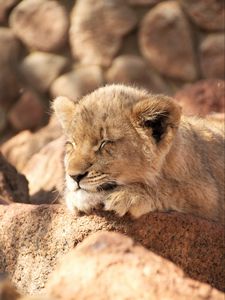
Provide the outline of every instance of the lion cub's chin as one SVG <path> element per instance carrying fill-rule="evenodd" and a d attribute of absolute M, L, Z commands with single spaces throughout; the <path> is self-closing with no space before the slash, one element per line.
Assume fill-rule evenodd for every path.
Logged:
<path fill-rule="evenodd" d="M 103 194 L 99 193 L 88 192 L 84 190 L 80 189 L 79 189 L 75 191 L 66 191 L 65 196 L 66 204 L 70 211 L 75 212 L 81 211 L 87 213 L 89 213 L 93 208 L 98 206 L 99 204 L 103 202 Z"/>

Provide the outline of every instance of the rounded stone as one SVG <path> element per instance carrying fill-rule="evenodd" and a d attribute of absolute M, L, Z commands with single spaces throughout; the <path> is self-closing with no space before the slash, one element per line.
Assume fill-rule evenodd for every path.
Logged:
<path fill-rule="evenodd" d="M 55 79 L 64 71 L 69 61 L 64 57 L 59 55 L 42 52 L 33 52 L 25 58 L 22 62 L 20 66 L 20 70 L 26 80 L 32 87 L 41 92 L 46 92 Z"/>
<path fill-rule="evenodd" d="M 218 78 L 225 79 L 225 35 L 222 33 L 212 33 L 207 36 L 201 41 L 200 46 L 200 63 L 202 74 L 204 78 Z"/>
<path fill-rule="evenodd" d="M 10 16 L 9 22 L 15 33 L 28 47 L 36 49 L 43 51 L 51 51 L 56 50 L 62 47 L 65 43 L 67 39 L 67 33 L 69 24 L 68 17 L 66 11 L 63 6 L 60 5 L 60 2 L 51 0 L 24 0 L 18 4 Z"/>
<path fill-rule="evenodd" d="M 91 92 L 102 85 L 104 83 L 103 72 L 99 66 L 81 66 L 83 67 L 78 67 L 70 72 L 64 74 L 55 80 L 50 89 L 51 93 L 53 97 L 61 96 L 65 96 L 75 101 L 76 101 L 81 97 Z"/>
<path fill-rule="evenodd" d="M 12 108 L 9 113 L 8 117 L 9 121 L 13 127 L 15 129 L 19 131 L 26 129 L 34 129 L 42 125 L 42 123 L 44 119 L 45 109 L 43 104 L 42 101 L 39 96 L 32 91 L 30 90 L 25 90 L 25 91 L 17 102 Z"/>
<path fill-rule="evenodd" d="M 73 10 L 71 19 L 70 40 L 73 55 L 85 64 L 96 64 L 104 66 L 109 66 L 121 45 L 123 35 L 129 32 L 136 24 L 137 20 L 135 15 L 129 6 L 126 5 L 125 1 L 119 0 L 110 1 L 106 0 L 78 0 Z"/>
<path fill-rule="evenodd" d="M 186 81 L 194 81 L 197 77 L 196 60 L 191 32 L 188 22 L 178 3 L 174 1 L 169 1 L 167 2 L 163 2 L 157 5 L 147 13 L 142 22 L 140 27 L 139 40 L 140 49 L 143 55 L 149 62 L 153 66 L 162 74 L 169 77 Z"/>
<path fill-rule="evenodd" d="M 156 93 L 161 92 L 167 92 L 168 90 L 167 86 L 164 81 L 160 77 L 152 68 L 148 66 L 144 60 L 141 57 L 133 55 L 123 55 L 117 57 L 113 62 L 112 66 L 108 70 L 106 74 L 106 78 L 107 82 L 112 83 L 121 83 L 129 85 L 134 85 L 138 87 L 142 87 L 148 90 Z"/>
<path fill-rule="evenodd" d="M 55 117 L 52 117 L 47 125 L 36 132 L 32 133 L 30 130 L 25 130 L 21 132 L 4 142 L 1 147 L 1 151 L 6 158 L 12 165 L 16 167 L 17 170 L 23 173 L 23 171 L 30 159 L 50 142 L 58 138 L 62 134 L 60 125 L 59 124 Z"/>
<path fill-rule="evenodd" d="M 203 29 L 213 31 L 220 30 L 224 30 L 225 28 L 225 24 L 224 20 L 225 18 L 225 9 L 224 0 L 180 0 L 181 5 L 182 5 L 186 12 L 190 17 L 195 24 Z"/>
<path fill-rule="evenodd" d="M 183 113 L 187 115 L 192 115 L 205 116 L 210 113 L 217 112 L 221 112 L 221 113 L 225 111 L 225 80 L 208 79 L 206 80 L 202 80 L 196 83 L 187 85 L 185 86 L 175 94 L 175 97 L 182 107 Z"/>
<path fill-rule="evenodd" d="M 56 198 L 60 196 L 62 197 L 64 193 L 64 169 L 63 165 L 64 153 L 64 147 L 65 141 L 63 136 L 50 142 L 44 146 L 28 160 L 23 170 L 23 173 L 29 182 L 30 203 L 36 204 L 53 203 L 57 203 Z"/>

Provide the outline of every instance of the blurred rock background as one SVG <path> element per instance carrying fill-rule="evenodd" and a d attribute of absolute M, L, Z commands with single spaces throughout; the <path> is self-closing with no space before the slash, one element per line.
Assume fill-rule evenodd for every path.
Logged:
<path fill-rule="evenodd" d="M 189 0 L 171 1 L 149 0 L 66 0 L 57 1 L 49 0 L 0 0 L 0 142 L 4 141 L 15 134 L 26 129 L 34 131 L 47 124 L 49 119 L 49 102 L 58 95 L 66 95 L 75 101 L 82 96 L 107 83 L 123 83 L 145 88 L 153 92 L 175 95 L 184 107 L 185 113 L 193 113 L 203 115 L 213 111 L 220 112 L 224 111 L 224 78 L 225 74 L 224 49 L 225 45 L 224 26 L 224 0 Z"/>

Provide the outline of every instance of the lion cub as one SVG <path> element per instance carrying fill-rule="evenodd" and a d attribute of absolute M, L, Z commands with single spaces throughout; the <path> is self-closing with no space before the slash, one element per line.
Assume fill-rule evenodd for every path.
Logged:
<path fill-rule="evenodd" d="M 173 210 L 186 213 L 190 213 L 210 219 L 223 222 L 225 210 L 224 205 L 224 129 L 215 126 L 213 122 L 181 116 L 181 110 L 177 103 L 170 98 L 162 95 L 151 95 L 146 91 L 120 85 L 110 85 L 97 90 L 75 103 L 64 97 L 58 97 L 53 104 L 54 110 L 65 132 L 67 139 L 66 145 L 65 164 L 66 179 L 65 200 L 70 209 L 79 211 L 88 212 L 100 204 L 104 205 L 105 210 L 114 210 L 120 217 L 129 212 L 133 217 L 138 217 L 151 211 L 166 211 Z"/>

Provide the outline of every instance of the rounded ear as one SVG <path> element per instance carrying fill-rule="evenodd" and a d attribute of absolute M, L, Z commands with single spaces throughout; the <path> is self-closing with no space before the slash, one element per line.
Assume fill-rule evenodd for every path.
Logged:
<path fill-rule="evenodd" d="M 177 128 L 179 125 L 181 114 L 181 108 L 172 98 L 161 95 L 151 96 L 149 98 L 141 100 L 133 106 L 132 115 L 136 123 L 143 127 L 147 128 L 151 128 L 152 132 L 152 135 L 155 139 L 158 143 L 166 133 L 169 128 Z"/>
<path fill-rule="evenodd" d="M 68 128 L 68 127 L 73 119 L 75 108 L 75 103 L 71 100 L 66 97 L 60 96 L 61 97 L 57 97 L 52 103 L 52 108 L 56 116 L 60 123 L 63 128 L 64 129 Z"/>

